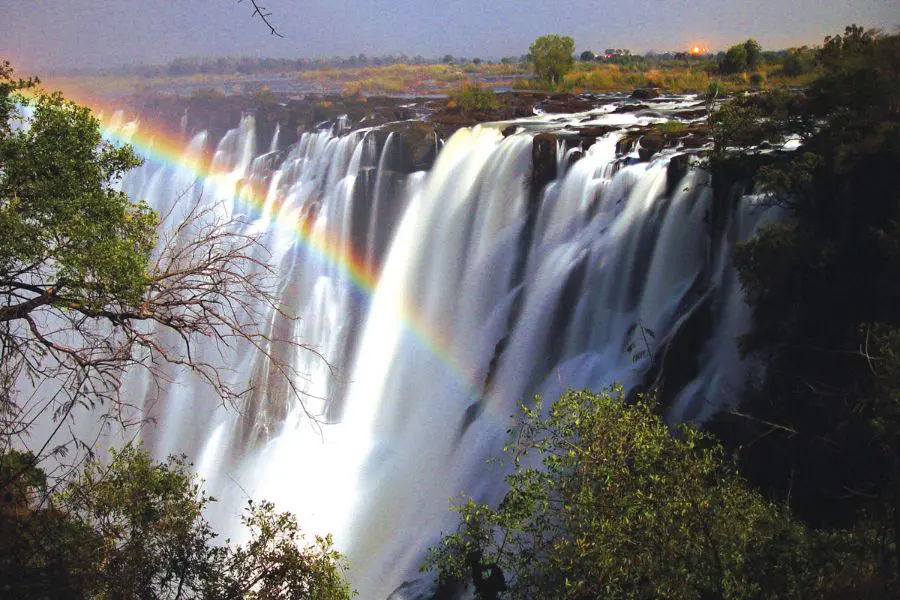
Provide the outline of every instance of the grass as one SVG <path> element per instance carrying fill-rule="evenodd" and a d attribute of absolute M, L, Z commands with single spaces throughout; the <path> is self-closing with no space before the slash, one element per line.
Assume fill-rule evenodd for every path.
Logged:
<path fill-rule="evenodd" d="M 556 88 L 548 88 L 545 83 L 523 78 L 529 74 L 524 64 L 442 64 L 416 65 L 402 64 L 346 68 L 329 68 L 277 74 L 254 75 L 230 74 L 200 74 L 187 76 L 142 77 L 135 75 L 117 75 L 56 78 L 47 83 L 47 87 L 86 93 L 91 96 L 111 97 L 160 92 L 171 93 L 181 86 L 214 87 L 235 93 L 257 90 L 267 77 L 281 77 L 295 82 L 298 90 L 329 92 L 339 92 L 348 96 L 373 95 L 393 95 L 452 94 L 468 85 L 480 83 L 486 87 L 500 87 L 573 93 L 629 91 L 639 87 L 657 87 L 677 93 L 706 91 L 711 83 L 718 83 L 723 92 L 732 92 L 754 88 L 805 87 L 818 73 L 812 72 L 796 77 L 786 77 L 779 66 L 764 65 L 757 74 L 743 73 L 727 77 L 714 74 L 714 62 L 674 61 L 651 65 L 640 63 L 628 65 L 577 62 L 575 67 Z"/>
<path fill-rule="evenodd" d="M 681 133 L 687 130 L 688 126 L 685 122 L 671 120 L 655 124 L 654 127 L 659 133 L 672 135 Z"/>
<path fill-rule="evenodd" d="M 565 76 L 563 80 L 556 88 L 548 89 L 545 84 L 531 79 L 521 80 L 514 84 L 515 89 L 535 89 L 570 93 L 631 91 L 643 87 L 655 87 L 676 93 L 704 92 L 713 83 L 718 83 L 722 92 L 734 92 L 755 88 L 769 89 L 779 87 L 805 87 L 817 76 L 814 72 L 794 77 L 785 76 L 780 66 L 764 65 L 757 73 L 742 73 L 726 76 L 714 73 L 714 63 L 682 63 L 672 61 L 666 64 L 650 66 L 638 63 L 630 66 L 611 64 L 577 63 L 576 68 Z"/>

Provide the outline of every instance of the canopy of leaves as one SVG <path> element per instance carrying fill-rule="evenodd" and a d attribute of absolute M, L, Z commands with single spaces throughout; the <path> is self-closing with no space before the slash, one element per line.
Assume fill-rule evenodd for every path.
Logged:
<path fill-rule="evenodd" d="M 137 302 L 145 289 L 147 264 L 156 239 L 154 214 L 144 205 L 135 204 L 113 186 L 125 172 L 140 163 L 130 147 L 115 147 L 100 137 L 99 123 L 86 108 L 64 100 L 59 94 L 37 93 L 28 99 L 11 84 L 11 73 L 7 65 L 0 69 L 0 110 L 0 245 L 0 295 L 9 300 L 0 310 L 0 322 L 21 317 L 27 310 L 26 302 L 69 303 L 99 309 L 111 303 Z"/>
<path fill-rule="evenodd" d="M 275 512 L 272 503 L 249 504 L 242 522 L 249 530 L 249 541 L 242 545 L 215 544 L 216 534 L 202 516 L 204 509 L 212 500 L 202 490 L 183 457 L 171 457 L 162 464 L 151 459 L 147 453 L 129 446 L 113 454 L 110 463 L 92 462 L 60 491 L 46 493 L 36 488 L 26 501 L 0 512 L 0 529 L 4 534 L 0 557 L 0 596 L 24 600 L 44 598 L 222 599 L 336 600 L 352 597 L 343 575 L 345 567 L 330 538 L 316 538 L 312 545 L 306 542 L 293 515 Z M 14 452 L 3 455 L 4 465 L 19 460 Z"/>
<path fill-rule="evenodd" d="M 530 46 L 529 51 L 534 71 L 538 78 L 554 86 L 560 82 L 565 74 L 571 70 L 574 64 L 574 56 L 575 44 L 572 37 L 553 34 L 538 37 Z"/>
<path fill-rule="evenodd" d="M 747 71 L 754 71 L 758 69 L 762 62 L 762 51 L 761 47 L 757 41 L 749 38 L 746 42 L 732 46 L 727 51 L 719 66 L 719 71 L 724 74 L 732 74 Z"/>
<path fill-rule="evenodd" d="M 648 397 L 627 405 L 620 387 L 598 394 L 570 391 L 546 410 L 541 404 L 524 410 L 506 452 L 513 463 L 508 492 L 497 509 L 466 499 L 455 507 L 460 516 L 459 528 L 433 547 L 425 568 L 436 570 L 440 580 L 474 580 L 477 597 L 594 599 L 599 598 L 720 598 L 815 597 L 825 575 L 858 568 L 842 552 L 844 541 L 829 540 L 830 549 L 778 506 L 768 503 L 738 475 L 723 451 L 709 436 L 687 425 L 672 433 L 655 413 L 655 406 Z"/>

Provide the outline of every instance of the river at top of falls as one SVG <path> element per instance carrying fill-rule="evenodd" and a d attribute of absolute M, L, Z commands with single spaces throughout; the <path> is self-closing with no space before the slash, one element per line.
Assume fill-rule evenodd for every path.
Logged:
<path fill-rule="evenodd" d="M 500 131 L 510 123 L 461 129 L 443 144 L 429 172 L 404 173 L 400 134 L 364 129 L 338 136 L 328 129 L 304 133 L 296 145 L 279 151 L 277 138 L 258 151 L 253 116 L 246 116 L 211 149 L 205 133 L 198 133 L 186 143 L 184 165 L 209 155 L 211 176 L 200 178 L 187 167 L 150 160 L 125 178 L 122 189 L 164 213 L 182 193 L 242 218 L 247 230 L 262 235 L 276 269 L 278 297 L 296 322 L 262 309 L 267 326 L 313 347 L 336 368 L 335 375 L 318 355 L 293 347 L 275 351 L 305 377 L 294 382 L 306 393 L 303 410 L 253 347 L 237 347 L 219 359 L 237 381 L 249 381 L 255 391 L 244 406 L 228 411 L 198 381 L 173 370 L 172 383 L 158 389 L 136 372 L 126 383 L 157 423 L 141 435 L 157 457 L 186 451 L 211 494 L 219 499 L 208 515 L 218 529 L 239 539 L 238 517 L 249 495 L 296 513 L 307 533 L 331 533 L 351 562 L 350 580 L 364 600 L 386 598 L 405 581 L 415 578 L 426 548 L 454 523 L 447 502 L 463 492 L 492 503 L 502 498 L 502 470 L 484 459 L 500 452 L 518 403 L 538 393 L 551 400 L 567 389 L 640 383 L 654 355 L 701 309 L 711 322 L 692 377 L 671 400 L 672 419 L 702 418 L 735 400 L 748 373 L 734 342 L 750 318 L 728 257 L 734 242 L 750 236 L 764 217 L 749 196 L 733 204 L 723 219 L 714 219 L 709 175 L 704 169 L 689 169 L 677 185 L 667 185 L 675 150 L 664 150 L 645 163 L 616 153 L 620 129 L 599 138 L 570 166 L 566 146 L 559 142 L 558 176 L 541 190 L 530 189 L 534 132 L 562 128 L 565 123 L 632 126 L 660 121 L 658 115 L 615 114 L 612 105 L 579 116 L 537 115 L 505 138 Z M 373 288 L 350 280 L 340 258 L 365 256 L 379 276 Z M 312 219 L 307 238 L 297 234 L 301 215 Z M 258 203 L 243 203 L 247 188 L 257 190 Z M 690 102 L 675 98 L 658 110 L 686 106 Z M 307 413 L 321 416 L 327 425 L 312 423 Z M 126 138 L 134 124 L 121 127 Z"/>

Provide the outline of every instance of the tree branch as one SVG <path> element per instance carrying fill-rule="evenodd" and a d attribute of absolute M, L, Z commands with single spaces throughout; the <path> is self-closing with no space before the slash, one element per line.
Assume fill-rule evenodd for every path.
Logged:
<path fill-rule="evenodd" d="M 259 4 L 257 0 L 250 0 L 253 10 L 251 17 L 255 17 L 258 16 L 269 29 L 271 34 L 278 37 L 285 37 L 281 34 L 280 34 L 269 20 L 269 18 L 273 14 L 267 11 L 267 9 Z M 244 0 L 237 0 L 238 3 L 242 3 Z"/>

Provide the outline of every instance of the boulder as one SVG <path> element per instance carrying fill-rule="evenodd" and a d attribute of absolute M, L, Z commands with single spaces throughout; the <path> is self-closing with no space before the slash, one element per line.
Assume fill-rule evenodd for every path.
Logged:
<path fill-rule="evenodd" d="M 712 142 L 712 139 L 707 137 L 693 134 L 680 140 L 682 147 L 688 149 L 695 149 L 700 148 Z"/>
<path fill-rule="evenodd" d="M 430 169 L 436 157 L 438 149 L 437 142 L 437 132 L 432 124 L 422 121 L 404 121 L 395 122 L 379 128 L 380 133 L 392 133 L 396 134 L 398 156 L 395 171 L 402 173 L 410 173 Z"/>
<path fill-rule="evenodd" d="M 655 154 L 661 150 L 666 146 L 666 140 L 663 135 L 656 133 L 652 133 L 641 137 L 638 150 L 639 155 L 642 160 L 648 160 Z"/>
<path fill-rule="evenodd" d="M 612 112 L 615 114 L 621 114 L 633 112 L 641 110 L 646 110 L 650 108 L 649 105 L 643 104 L 626 104 L 615 108 Z"/>
<path fill-rule="evenodd" d="M 629 97 L 633 99 L 644 100 L 654 99 L 660 96 L 659 88 L 649 87 L 635 89 Z"/>
<path fill-rule="evenodd" d="M 584 152 L 581 150 L 574 150 L 568 155 L 566 167 L 570 167 L 584 157 Z"/>

